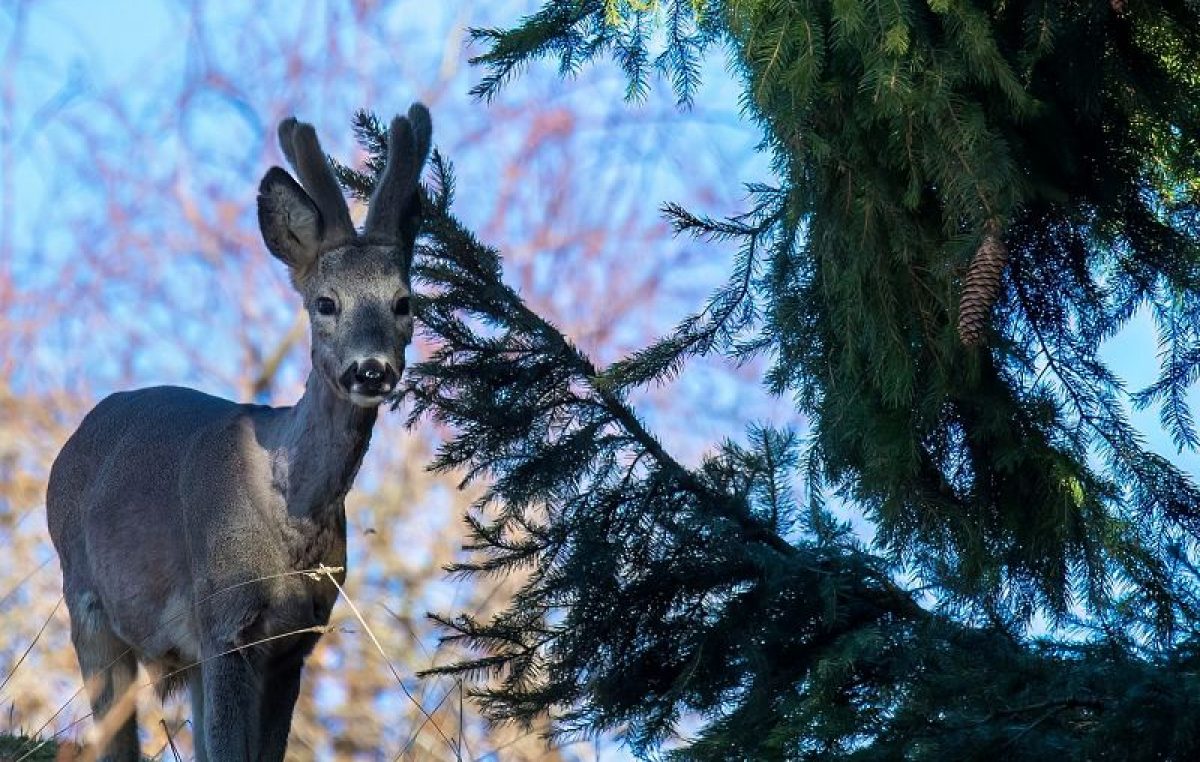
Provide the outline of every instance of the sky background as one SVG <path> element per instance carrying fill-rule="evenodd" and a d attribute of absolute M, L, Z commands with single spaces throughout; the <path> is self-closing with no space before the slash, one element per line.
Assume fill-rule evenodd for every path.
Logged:
<path fill-rule="evenodd" d="M 62 611 L 50 612 L 60 584 L 56 560 L 45 534 L 40 494 L 50 459 L 89 406 L 115 390 L 170 382 L 244 400 L 263 358 L 286 345 L 285 359 L 273 383 L 256 400 L 286 405 L 298 397 L 308 370 L 306 330 L 283 268 L 266 253 L 258 236 L 253 205 L 258 183 L 268 166 L 281 163 L 273 127 L 291 113 L 315 124 L 327 150 L 349 162 L 360 158 L 348 126 L 356 108 L 402 113 L 414 99 L 433 110 L 436 146 L 454 162 L 459 182 L 455 213 L 506 254 L 508 280 L 601 362 L 609 362 L 667 331 L 725 277 L 730 251 L 673 237 L 656 209 L 671 200 L 721 216 L 745 209 L 744 183 L 767 178 L 766 162 L 753 150 L 759 134 L 739 117 L 736 88 L 715 56 L 694 108 L 680 112 L 666 88 L 633 105 L 623 101 L 624 81 L 612 67 L 597 66 L 564 83 L 551 65 L 532 70 L 490 105 L 467 95 L 477 76 L 467 65 L 466 27 L 510 24 L 534 7 L 528 3 L 381 3 L 328 1 L 291 3 L 9 3 L 0 5 L 0 42 L 5 72 L 0 91 L 0 392 L 21 401 L 0 422 L 0 456 L 11 452 L 16 473 L 32 484 L 27 501 L 0 502 L 0 541 L 20 550 L 11 572 L 0 572 L 0 664 L 17 659 L 45 621 L 52 623 L 0 698 L 17 708 L 11 727 L 77 730 L 69 723 L 84 717 Z M 486 603 L 487 592 L 445 578 L 438 569 L 458 552 L 465 501 L 450 478 L 432 482 L 419 472 L 437 431 L 404 432 L 394 414 L 383 417 L 350 501 L 351 594 L 374 619 L 410 690 L 432 708 L 446 689 L 408 678 L 436 648 L 436 632 L 420 620 L 425 610 L 452 611 Z M 669 388 L 648 390 L 637 402 L 653 427 L 684 460 L 694 461 L 724 435 L 738 436 L 747 420 L 796 421 L 789 400 L 773 400 L 757 386 L 755 368 L 732 370 L 717 362 L 699 363 Z M 339 673 L 364 651 L 352 633 L 315 655 L 315 732 L 352 732 L 355 711 L 387 718 L 401 715 L 410 702 L 391 684 L 364 696 Z M 406 718 L 378 731 L 384 748 L 405 746 L 420 717 Z M 614 755 L 611 741 L 572 750 L 579 758 Z M 386 630 L 390 611 L 412 611 L 413 622 Z M 330 751 L 317 737 L 318 759 Z"/>
<path fill-rule="evenodd" d="M 57 229 L 84 218 L 102 228 L 105 208 L 120 204 L 123 213 L 148 215 L 136 223 L 140 233 L 172 239 L 173 212 L 153 218 L 171 199 L 139 197 L 146 185 L 122 182 L 125 175 L 163 179 L 195 194 L 185 215 L 233 215 L 232 224 L 248 226 L 258 179 L 268 164 L 280 162 L 273 131 L 283 109 L 315 123 L 329 152 L 351 160 L 357 155 L 347 123 L 356 108 L 401 111 L 415 98 L 429 103 L 436 118 L 435 144 L 455 162 L 459 183 L 457 214 L 480 231 L 501 234 L 556 225 L 552 210 L 498 195 L 506 162 L 522 153 L 529 129 L 495 130 L 490 122 L 543 118 L 541 130 L 570 129 L 571 145 L 521 156 L 534 164 L 570 162 L 577 177 L 616 193 L 574 200 L 587 222 L 633 216 L 660 235 L 664 227 L 654 211 L 664 201 L 701 197 L 709 211 L 725 213 L 744 208 L 743 183 L 769 178 L 765 162 L 754 150 L 758 133 L 739 119 L 736 87 L 715 55 L 695 109 L 680 113 L 663 87 L 642 104 L 623 103 L 624 81 L 608 66 L 593 67 L 575 82 L 559 80 L 551 65 L 530 74 L 489 107 L 466 94 L 477 74 L 465 66 L 466 26 L 511 23 L 534 7 L 531 3 L 394 3 L 366 33 L 339 34 L 350 11 L 337 2 L 263 3 L 250 15 L 236 3 L 205 3 L 204 25 L 197 24 L 188 3 L 128 2 L 105 6 L 64 2 L 31 3 L 22 18 L 23 43 L 7 73 L 13 111 L 2 116 L 9 156 L 0 202 L 15 285 L 54 283 L 79 252 L 80 232 Z M 604 361 L 670 327 L 724 276 L 728 252 L 686 241 L 672 242 L 669 252 L 643 250 L 645 238 L 605 242 L 613 250 L 586 275 L 593 287 L 619 291 L 637 282 L 659 260 L 689 257 L 650 303 L 637 303 L 637 313 L 595 315 L 577 322 L 605 327 L 604 341 L 576 336 Z M 116 293 L 103 305 L 111 320 L 159 334 L 164 341 L 134 358 L 132 368 L 106 367 L 103 358 L 87 358 L 87 377 L 98 395 L 126 381 L 129 370 L 149 381 L 220 383 L 179 349 L 199 335 L 170 336 L 186 325 L 179 312 L 205 309 L 216 297 L 191 257 L 171 257 L 165 252 L 152 266 L 171 298 L 167 304 L 132 303 L 119 297 L 122 262 L 108 260 L 102 288 Z M 561 313 L 577 311 L 576 275 L 559 252 L 506 252 Z M 311 86 L 296 80 L 283 93 L 271 86 L 293 62 L 269 59 L 266 38 L 285 42 L 315 73 Z M 76 364 L 62 362 L 51 342 L 40 342 L 38 382 L 81 383 Z M 108 137 L 99 184 L 79 167 L 88 163 L 70 133 L 79 130 Z M 745 390 L 722 386 L 702 390 L 721 411 L 746 405 Z M 340 46 L 339 70 L 321 71 L 322 50 Z M 205 193 L 234 203 L 233 209 L 205 209 Z M 65 339 L 80 325 L 64 314 L 57 329 Z M 13 34 L 14 15 L 0 16 L 0 34 Z M 121 257 L 121 241 L 105 241 L 108 256 Z M 289 312 L 295 303 L 270 304 Z"/>
<path fill-rule="evenodd" d="M 680 110 L 661 81 L 640 104 L 623 101 L 624 81 L 613 67 L 598 64 L 564 81 L 551 63 L 534 67 L 489 105 L 467 95 L 480 73 L 468 66 L 467 26 L 510 26 L 536 3 L 500 2 L 222 2 L 0 0 L 0 319 L 0 390 L 50 406 L 45 434 L 35 442 L 0 432 L 0 457 L 7 451 L 34 480 L 88 405 L 117 389 L 171 382 L 245 400 L 255 370 L 278 345 L 287 347 L 280 373 L 259 399 L 283 405 L 297 398 L 307 372 L 306 335 L 283 269 L 264 252 L 254 222 L 254 193 L 266 168 L 281 161 L 273 134 L 278 120 L 292 113 L 315 124 L 327 151 L 348 161 L 360 158 L 349 129 L 351 114 L 362 106 L 386 115 L 421 99 L 433 110 L 435 145 L 454 162 L 460 181 L 455 213 L 507 256 L 507 279 L 600 361 L 609 362 L 665 332 L 697 306 L 726 273 L 731 250 L 672 237 L 655 210 L 669 200 L 718 216 L 747 209 L 744 183 L 772 181 L 766 161 L 756 151 L 759 133 L 738 111 L 738 84 L 714 49 L 693 109 Z M 804 429 L 790 402 L 763 393 L 755 366 L 733 370 L 718 361 L 701 361 L 669 388 L 649 389 L 637 402 L 653 428 L 685 461 L 694 462 L 725 435 L 741 439 L 745 424 L 760 419 Z M 453 533 L 460 507 L 448 482 L 422 489 L 386 549 L 416 569 L 454 552 Z M 1133 390 L 1151 383 L 1157 372 L 1155 332 L 1149 318 L 1141 314 L 1105 348 L 1105 356 Z M 361 490 L 385 495 L 401 477 L 396 459 L 410 437 L 436 439 L 436 432 L 405 433 L 394 415 L 383 420 L 358 484 Z M 50 563 L 30 601 L 58 583 L 37 505 L 12 506 L 0 533 L 9 543 L 29 537 L 28 564 Z M 394 568 L 351 539 L 351 565 L 380 596 L 399 594 Z M 1177 452 L 1152 411 L 1133 413 L 1152 447 L 1194 473 L 1200 472 L 1200 456 Z M 414 604 L 437 610 L 457 605 L 467 593 L 450 583 L 423 586 Z M 368 504 L 351 516 L 352 531 L 366 532 L 385 519 Z M 328 681 L 321 696 L 331 704 L 348 701 L 339 682 Z M 394 711 L 395 693 L 375 704 L 378 712 Z M 843 514 L 870 533 L 852 506 Z M 18 651 L 25 643 L 14 629 L 8 644 Z M 17 412 L 13 431 L 30 431 Z M 70 687 L 70 670 L 53 678 Z M 418 634 L 432 648 L 432 633 Z"/>

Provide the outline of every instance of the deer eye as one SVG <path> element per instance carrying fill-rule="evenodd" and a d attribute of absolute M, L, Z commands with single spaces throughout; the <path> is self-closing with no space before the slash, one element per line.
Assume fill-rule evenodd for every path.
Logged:
<path fill-rule="evenodd" d="M 401 297 L 396 302 L 394 306 L 394 313 L 398 316 L 406 316 L 410 314 L 411 309 L 410 298 L 408 297 Z"/>
<path fill-rule="evenodd" d="M 318 297 L 316 301 L 316 310 L 320 315 L 331 316 L 337 314 L 337 306 L 334 300 L 329 297 Z"/>

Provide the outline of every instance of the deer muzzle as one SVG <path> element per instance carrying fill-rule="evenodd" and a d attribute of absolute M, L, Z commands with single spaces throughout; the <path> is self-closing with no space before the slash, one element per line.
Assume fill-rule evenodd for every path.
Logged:
<path fill-rule="evenodd" d="M 399 372 L 389 363 L 379 357 L 369 357 L 353 363 L 344 371 L 339 380 L 347 393 L 357 402 L 360 400 L 377 403 L 393 391 L 399 379 Z"/>

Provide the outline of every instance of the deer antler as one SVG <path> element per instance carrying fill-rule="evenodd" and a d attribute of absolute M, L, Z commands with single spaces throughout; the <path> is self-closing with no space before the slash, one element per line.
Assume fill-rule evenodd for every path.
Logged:
<path fill-rule="evenodd" d="M 303 188 L 316 205 L 323 222 L 322 240 L 327 243 L 344 241 L 354 238 L 356 233 L 345 198 L 322 149 L 313 126 L 290 117 L 280 123 L 278 132 L 281 148 L 288 162 L 294 169 Z"/>
<path fill-rule="evenodd" d="M 389 128 L 387 162 L 370 202 L 365 228 L 366 235 L 401 236 L 401 224 L 410 214 L 422 167 L 430 149 L 432 125 L 429 112 L 424 105 L 415 102 L 409 109 L 406 117 L 394 116 Z"/>

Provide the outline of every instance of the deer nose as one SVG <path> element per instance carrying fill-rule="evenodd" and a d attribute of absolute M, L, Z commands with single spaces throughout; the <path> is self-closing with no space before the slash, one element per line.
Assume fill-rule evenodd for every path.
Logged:
<path fill-rule="evenodd" d="M 361 394 L 367 396 L 378 396 L 390 393 L 394 388 L 398 380 L 398 373 L 391 365 L 377 358 L 371 357 L 352 364 L 342 376 L 342 381 L 348 392 Z"/>

